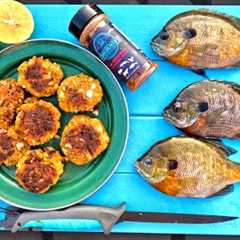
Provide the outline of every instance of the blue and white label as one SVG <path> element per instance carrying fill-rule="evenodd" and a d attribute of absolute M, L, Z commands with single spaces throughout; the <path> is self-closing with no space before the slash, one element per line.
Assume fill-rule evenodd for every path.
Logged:
<path fill-rule="evenodd" d="M 104 26 L 99 28 L 93 35 L 89 44 L 89 50 L 101 59 L 110 69 L 119 81 L 120 80 L 127 82 L 139 69 L 143 67 L 146 62 L 148 61 L 146 57 L 142 54 L 140 50 L 135 47 L 132 43 L 128 41 L 126 37 L 120 32 L 110 23 L 109 23 Z"/>
<path fill-rule="evenodd" d="M 111 34 L 102 32 L 95 35 L 93 42 L 93 47 L 95 51 L 100 57 L 103 61 L 110 60 L 116 56 L 119 51 L 119 43 Z"/>

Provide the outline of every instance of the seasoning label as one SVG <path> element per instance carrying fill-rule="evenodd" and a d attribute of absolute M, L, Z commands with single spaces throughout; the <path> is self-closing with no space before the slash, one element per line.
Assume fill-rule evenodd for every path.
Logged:
<path fill-rule="evenodd" d="M 103 61 L 107 61 L 112 59 L 116 56 L 119 51 L 119 44 L 118 40 L 114 39 L 114 37 L 107 33 L 98 33 L 93 40 L 92 44 L 94 49 L 97 54 Z"/>
<path fill-rule="evenodd" d="M 146 64 L 148 60 L 145 55 L 124 37 L 124 35 L 117 30 L 112 24 L 108 24 L 103 27 L 99 28 L 92 37 L 89 46 L 90 51 L 99 57 L 111 70 L 118 79 L 119 80 L 127 81 L 141 68 Z"/>

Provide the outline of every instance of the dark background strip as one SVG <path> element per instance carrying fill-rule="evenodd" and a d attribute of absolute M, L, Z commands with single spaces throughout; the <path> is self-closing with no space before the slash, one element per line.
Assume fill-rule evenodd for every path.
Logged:
<path fill-rule="evenodd" d="M 236 5 L 240 4 L 240 0 L 91 0 L 93 1 L 87 0 L 21 0 L 21 2 L 35 4 L 43 3 L 47 3 L 72 4 L 82 4 L 91 2 L 95 2 L 101 4 L 173 4 L 177 5 L 182 4 L 199 4 L 203 5 L 208 4 L 221 4 Z"/>
<path fill-rule="evenodd" d="M 59 240 L 113 240 L 167 240 L 230 240 L 228 239 L 235 240 L 240 240 L 240 237 L 214 236 L 202 236 L 194 235 L 196 236 L 191 235 L 187 236 L 183 235 L 173 235 L 139 234 L 112 234 L 109 236 L 105 236 L 99 233 L 52 233 L 30 232 L 21 232 L 13 234 L 6 232 L 0 232 L 0 239 L 3 240 Z"/>

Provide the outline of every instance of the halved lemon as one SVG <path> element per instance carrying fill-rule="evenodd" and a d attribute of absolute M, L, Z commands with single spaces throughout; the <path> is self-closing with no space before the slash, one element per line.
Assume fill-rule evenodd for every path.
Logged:
<path fill-rule="evenodd" d="M 0 42 L 8 44 L 18 43 L 23 41 L 29 38 L 31 35 L 33 31 L 34 27 L 34 21 L 31 12 L 22 4 L 16 1 L 12 0 L 0 0 Z"/>

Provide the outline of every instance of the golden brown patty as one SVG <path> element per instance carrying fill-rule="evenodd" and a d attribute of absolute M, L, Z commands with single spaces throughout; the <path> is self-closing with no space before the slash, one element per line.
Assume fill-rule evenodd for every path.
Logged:
<path fill-rule="evenodd" d="M 55 137 L 57 133 L 60 126 L 59 120 L 60 118 L 60 114 L 58 110 L 52 103 L 41 100 L 30 103 L 27 103 L 22 105 L 19 109 L 16 120 L 15 126 L 17 133 L 21 136 L 32 146 L 44 143 Z"/>
<path fill-rule="evenodd" d="M 66 155 L 66 159 L 76 164 L 81 165 L 86 164 L 90 162 L 94 159 L 106 149 L 108 145 L 110 140 L 108 135 L 101 121 L 95 118 L 91 118 L 87 116 L 81 115 L 77 115 L 72 118 L 64 129 L 62 136 L 61 143 L 62 152 Z"/>
<path fill-rule="evenodd" d="M 18 80 L 20 85 L 33 95 L 37 97 L 41 97 L 54 95 L 56 92 L 60 82 L 63 77 L 63 72 L 59 64 L 53 63 L 48 59 L 43 59 L 43 57 L 37 57 L 35 56 L 29 60 L 22 63 L 18 68 L 19 75 Z"/>
<path fill-rule="evenodd" d="M 3 163 L 8 166 L 11 165 L 16 165 L 19 160 L 19 159 L 23 157 L 29 148 L 29 146 L 25 141 L 21 140 L 12 127 L 7 128 L 9 129 L 0 128 L 0 165 Z"/>
<path fill-rule="evenodd" d="M 49 190 L 50 187 L 56 184 L 60 177 L 63 173 L 63 158 L 60 153 L 52 148 L 45 148 L 44 150 L 40 149 L 32 150 L 28 151 L 26 155 L 18 162 L 17 167 L 16 174 L 16 178 L 19 183 L 25 190 L 37 193 L 43 193 Z"/>
<path fill-rule="evenodd" d="M 97 104 L 102 100 L 103 95 L 103 91 L 99 81 L 89 76 L 84 74 L 79 75 L 71 76 L 65 79 L 61 84 L 58 90 L 58 99 L 60 108 L 66 112 L 77 112 L 92 111 Z"/>
<path fill-rule="evenodd" d="M 12 124 L 14 118 L 16 113 L 17 108 L 23 103 L 24 97 L 24 93 L 23 89 L 19 86 L 16 80 L 11 79 L 7 79 L 5 80 L 1 80 L 0 83 L 0 127 L 6 127 Z"/>

